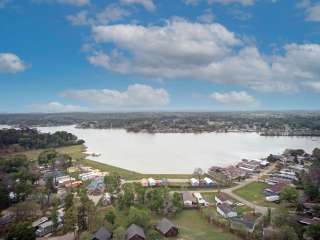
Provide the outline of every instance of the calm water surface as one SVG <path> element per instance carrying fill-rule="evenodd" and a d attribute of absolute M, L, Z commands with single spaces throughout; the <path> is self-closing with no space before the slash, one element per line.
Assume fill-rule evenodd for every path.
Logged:
<path fill-rule="evenodd" d="M 85 140 L 89 152 L 101 153 L 101 157 L 90 157 L 94 160 L 123 168 L 145 173 L 192 173 L 194 168 L 199 167 L 206 169 L 213 165 L 226 166 L 237 162 L 244 158 L 250 158 L 255 159 L 265 157 L 271 153 L 276 154 L 282 153 L 285 148 L 303 148 L 310 152 L 316 147 L 320 147 L 320 138 L 302 137 L 262 137 L 255 133 L 223 133 L 181 134 L 177 133 L 167 134 L 128 133 L 124 130 L 77 129 L 73 126 L 62 126 L 60 127 L 43 127 L 39 128 L 42 132 L 68 131 Z"/>

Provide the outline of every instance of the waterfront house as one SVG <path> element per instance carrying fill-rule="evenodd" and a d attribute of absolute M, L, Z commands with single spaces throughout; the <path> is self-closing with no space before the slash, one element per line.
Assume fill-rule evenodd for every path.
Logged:
<path fill-rule="evenodd" d="M 91 183 L 87 186 L 88 194 L 91 195 L 100 195 L 104 192 L 105 188 L 105 186 L 103 177 L 98 177 L 100 178 L 97 178 L 91 181 Z"/>
<path fill-rule="evenodd" d="M 148 180 L 146 178 L 142 178 L 144 179 L 141 179 L 141 185 L 144 187 L 148 187 L 149 185 Z"/>
<path fill-rule="evenodd" d="M 195 197 L 194 197 L 192 193 L 187 191 L 188 192 L 183 192 L 182 196 L 183 198 L 184 207 L 187 208 L 193 208 L 197 207 L 197 201 Z"/>
<path fill-rule="evenodd" d="M 166 218 L 163 218 L 155 227 L 155 229 L 159 232 L 164 236 L 167 237 L 176 237 L 178 235 L 179 231 L 176 225 L 174 225 L 171 221 Z"/>
<path fill-rule="evenodd" d="M 217 205 L 217 212 L 225 218 L 232 218 L 237 216 L 237 212 L 233 210 L 233 209 L 230 204 L 229 204 L 225 202 L 226 203 L 218 204 Z"/>
<path fill-rule="evenodd" d="M 191 178 L 190 181 L 191 186 L 196 187 L 198 187 L 200 185 L 199 180 L 195 179 L 196 178 Z"/>
<path fill-rule="evenodd" d="M 204 180 L 205 185 L 208 186 L 213 186 L 214 185 L 214 181 L 211 179 L 207 177 L 205 177 Z"/>
<path fill-rule="evenodd" d="M 125 237 L 125 240 L 145 240 L 146 238 L 144 231 L 142 228 L 134 224 L 132 224 L 127 230 Z"/>
<path fill-rule="evenodd" d="M 151 188 L 152 187 L 156 186 L 156 180 L 152 178 L 148 178 L 148 184 Z"/>
<path fill-rule="evenodd" d="M 275 195 L 279 195 L 279 194 L 282 190 L 282 189 L 288 185 L 288 183 L 284 182 L 279 182 L 269 188 L 266 188 L 262 191 L 264 191 L 265 195 L 270 196 Z"/>
<path fill-rule="evenodd" d="M 112 236 L 112 234 L 104 227 L 100 227 L 98 231 L 93 235 L 92 240 L 110 240 Z"/>
<path fill-rule="evenodd" d="M 222 192 L 219 192 L 215 197 L 216 204 L 221 204 L 226 203 L 230 205 L 234 204 L 233 203 L 233 199 L 226 194 Z"/>
<path fill-rule="evenodd" d="M 200 207 L 201 206 L 207 206 L 208 204 L 202 196 L 201 193 L 197 192 L 194 192 L 193 195 L 196 199 Z"/>

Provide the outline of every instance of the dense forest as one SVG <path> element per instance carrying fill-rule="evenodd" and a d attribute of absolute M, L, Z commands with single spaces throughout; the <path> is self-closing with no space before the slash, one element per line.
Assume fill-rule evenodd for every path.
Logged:
<path fill-rule="evenodd" d="M 42 133 L 35 129 L 27 128 L 19 129 L 15 129 L 12 128 L 8 129 L 4 129 L 0 130 L 0 153 L 10 153 L 19 152 L 27 150 L 37 149 L 52 148 L 81 144 L 85 143 L 83 140 L 79 140 L 76 136 L 70 133 L 63 131 L 56 132 L 52 134 L 50 133 Z"/>

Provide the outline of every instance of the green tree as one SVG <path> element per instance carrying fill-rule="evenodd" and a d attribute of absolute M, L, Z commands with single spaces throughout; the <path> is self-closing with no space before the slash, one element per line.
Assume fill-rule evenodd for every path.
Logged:
<path fill-rule="evenodd" d="M 278 231 L 275 232 L 275 236 L 273 236 L 273 239 L 282 240 L 298 240 L 299 238 L 294 228 L 287 225 L 286 225 L 279 227 Z"/>
<path fill-rule="evenodd" d="M 50 149 L 46 150 L 40 153 L 38 157 L 38 163 L 41 165 L 45 164 L 46 165 L 51 165 L 51 167 L 54 163 L 58 155 L 58 152 L 54 149 Z"/>
<path fill-rule="evenodd" d="M 147 231 L 147 235 L 149 240 L 157 240 L 162 239 L 162 237 L 160 233 L 154 229 L 150 228 L 152 229 L 150 229 Z"/>
<path fill-rule="evenodd" d="M 125 230 L 122 226 L 120 226 L 116 228 L 113 233 L 113 239 L 116 240 L 123 240 L 125 236 L 126 231 Z"/>
<path fill-rule="evenodd" d="M 204 174 L 204 173 L 203 169 L 199 168 L 195 168 L 193 174 L 194 177 L 198 178 L 198 179 L 200 183 L 202 177 Z"/>
<path fill-rule="evenodd" d="M 110 175 L 105 176 L 104 181 L 108 192 L 112 193 L 117 192 L 119 192 L 121 184 L 121 179 L 119 175 L 115 173 L 111 173 Z"/>
<path fill-rule="evenodd" d="M 108 209 L 105 215 L 105 219 L 108 220 L 106 221 L 113 225 L 115 222 L 116 216 L 115 212 L 113 208 L 108 208 Z"/>
<path fill-rule="evenodd" d="M 139 209 L 135 207 L 130 207 L 129 213 L 128 216 L 128 224 L 126 225 L 130 226 L 131 224 L 135 224 L 140 226 L 146 229 L 150 226 L 150 220 L 151 222 L 150 213 L 145 209 Z"/>
<path fill-rule="evenodd" d="M 0 185 L 0 209 L 3 209 L 8 207 L 10 202 L 9 197 L 9 192 L 6 188 L 5 186 Z"/>
<path fill-rule="evenodd" d="M 64 206 L 65 211 L 72 207 L 73 206 L 74 196 L 72 193 L 68 193 L 64 200 L 65 203 Z"/>
<path fill-rule="evenodd" d="M 28 222 L 17 222 L 19 223 L 15 223 L 11 224 L 8 230 L 8 233 L 6 237 L 7 240 L 32 240 L 36 239 L 35 232 L 30 223 Z"/>
<path fill-rule="evenodd" d="M 315 148 L 312 153 L 313 157 L 317 158 L 316 159 L 320 161 L 320 148 Z"/>
<path fill-rule="evenodd" d="M 133 184 L 125 184 L 123 188 L 123 194 L 120 196 L 119 201 L 120 207 L 129 207 L 133 205 L 134 203 L 134 189 Z"/>
<path fill-rule="evenodd" d="M 79 231 L 84 231 L 88 229 L 87 218 L 87 212 L 85 206 L 81 205 L 78 209 L 78 227 Z"/>
<path fill-rule="evenodd" d="M 71 231 L 75 231 L 76 224 L 77 222 L 77 218 L 76 211 L 74 207 L 71 207 L 67 209 L 65 213 L 64 218 L 63 232 L 66 233 Z"/>
<path fill-rule="evenodd" d="M 51 212 L 51 217 L 50 217 L 52 222 L 53 222 L 54 229 L 56 230 L 58 226 L 59 222 L 58 215 L 58 207 L 56 206 L 54 206 Z"/>
<path fill-rule="evenodd" d="M 307 229 L 307 233 L 309 237 L 310 236 L 313 240 L 317 240 L 320 239 L 320 224 L 311 224 L 313 225 L 309 225 Z"/>
<path fill-rule="evenodd" d="M 164 207 L 165 196 L 165 192 L 163 188 L 157 188 L 155 189 L 150 189 L 147 193 L 148 205 L 151 210 L 156 211 L 161 211 Z"/>
<path fill-rule="evenodd" d="M 280 193 L 280 196 L 281 200 L 285 200 L 289 202 L 296 202 L 298 197 L 298 193 L 296 189 L 292 187 L 288 186 L 287 186 L 285 187 L 284 187 Z"/>
<path fill-rule="evenodd" d="M 183 203 L 181 194 L 177 192 L 174 192 L 173 194 L 172 203 L 177 212 L 181 212 L 183 208 Z"/>

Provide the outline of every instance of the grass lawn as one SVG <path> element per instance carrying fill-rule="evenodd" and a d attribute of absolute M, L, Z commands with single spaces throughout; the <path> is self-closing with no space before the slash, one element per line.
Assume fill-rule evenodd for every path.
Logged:
<path fill-rule="evenodd" d="M 234 191 L 234 193 L 247 200 L 254 203 L 262 206 L 271 207 L 277 207 L 278 205 L 274 203 L 270 202 L 268 202 L 265 200 L 265 196 L 263 193 L 263 189 L 264 189 L 269 186 L 268 184 L 261 182 L 254 182 L 245 186 Z"/>
<path fill-rule="evenodd" d="M 177 239 L 194 240 L 194 239 L 201 240 L 235 240 L 239 238 L 234 235 L 230 234 L 231 233 L 224 232 L 219 228 L 213 224 L 209 224 L 201 214 L 198 210 L 184 210 L 182 213 L 178 214 L 175 218 L 171 219 L 179 228 L 180 232 Z"/>

